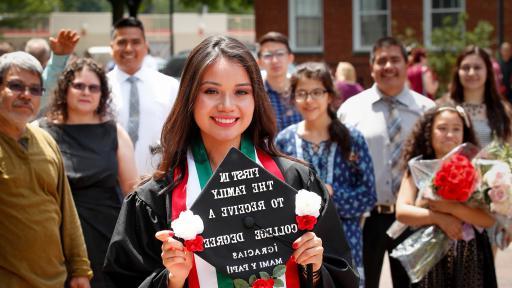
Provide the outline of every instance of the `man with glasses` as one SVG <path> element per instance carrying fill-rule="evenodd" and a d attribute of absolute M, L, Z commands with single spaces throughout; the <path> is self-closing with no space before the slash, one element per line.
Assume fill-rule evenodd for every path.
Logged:
<path fill-rule="evenodd" d="M 259 39 L 258 63 L 261 69 L 265 70 L 266 74 L 266 78 L 264 83 L 265 88 L 275 112 L 278 132 L 292 124 L 300 122 L 303 118 L 290 101 L 290 82 L 287 74 L 289 65 L 293 63 L 294 57 L 291 50 L 286 36 L 278 32 L 268 32 Z"/>
<path fill-rule="evenodd" d="M 0 218 L 0 256 L 0 283 L 5 287 L 64 287 L 67 280 L 70 287 L 89 287 L 89 280 L 92 275 L 80 224 L 64 169 L 63 161 L 57 145 L 50 135 L 41 129 L 28 123 L 38 112 L 41 97 L 44 91 L 42 84 L 42 67 L 37 59 L 25 52 L 12 52 L 0 56 Z"/>
<path fill-rule="evenodd" d="M 402 143 L 408 135 L 416 121 L 426 110 L 434 106 L 434 102 L 428 98 L 409 89 L 406 84 L 407 53 L 404 46 L 397 40 L 391 37 L 385 37 L 378 40 L 374 45 L 370 55 L 370 64 L 371 74 L 375 82 L 372 87 L 346 100 L 338 110 L 339 119 L 348 126 L 353 126 L 362 133 L 367 143 L 374 166 L 374 171 L 376 183 L 377 203 L 366 220 L 363 229 L 363 257 L 366 287 L 377 288 L 379 284 L 380 275 L 385 252 L 391 253 L 392 249 L 402 241 L 408 235 L 403 235 L 395 240 L 389 237 L 386 233 L 388 229 L 395 220 L 395 203 L 401 180 L 404 172 L 401 168 L 400 158 Z M 393 258 L 389 258 L 392 278 L 394 287 L 410 287 L 409 278 L 398 260 Z"/>
<path fill-rule="evenodd" d="M 158 148 L 162 127 L 171 109 L 177 94 L 179 84 L 176 79 L 142 65 L 144 59 L 148 52 L 149 45 L 145 37 L 143 23 L 135 18 L 124 18 L 115 23 L 111 41 L 112 56 L 116 66 L 112 71 L 107 74 L 112 90 L 114 106 L 117 113 L 117 119 L 130 136 L 135 150 L 135 158 L 138 174 L 142 176 L 153 173 L 160 161 L 158 156 L 154 157 Z"/>

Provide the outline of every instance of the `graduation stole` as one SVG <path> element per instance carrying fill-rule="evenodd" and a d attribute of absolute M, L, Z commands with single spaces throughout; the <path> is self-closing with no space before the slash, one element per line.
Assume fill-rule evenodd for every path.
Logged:
<path fill-rule="evenodd" d="M 171 200 L 172 214 L 172 220 L 176 219 L 181 211 L 185 210 L 192 205 L 213 174 L 206 152 L 205 148 L 202 141 L 196 141 L 189 150 L 187 154 L 187 169 L 181 182 L 173 191 Z M 194 264 L 188 276 L 188 287 L 193 288 L 230 288 L 234 287 L 233 280 L 222 272 L 218 271 L 214 267 L 198 256 L 194 254 Z M 240 147 L 241 152 L 260 165 L 282 181 L 286 181 L 285 180 L 280 170 L 275 162 L 270 156 L 260 149 L 256 149 L 248 137 L 242 136 Z M 291 258 L 286 264 L 286 274 L 280 278 L 285 283 L 285 287 L 295 288 L 299 288 L 300 284 L 297 265 Z M 174 176 L 175 180 L 179 171 L 175 171 Z"/>

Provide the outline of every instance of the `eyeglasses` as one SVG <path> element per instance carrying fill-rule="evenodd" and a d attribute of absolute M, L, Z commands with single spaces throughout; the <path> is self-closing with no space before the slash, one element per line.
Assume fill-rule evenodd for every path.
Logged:
<path fill-rule="evenodd" d="M 289 53 L 285 50 L 277 50 L 275 51 L 271 51 L 265 52 L 261 54 L 261 58 L 266 62 L 271 62 L 274 57 L 278 60 L 283 60 L 288 54 Z"/>
<path fill-rule="evenodd" d="M 80 82 L 73 82 L 72 84 L 71 82 L 71 87 L 76 90 L 83 91 L 81 92 L 85 91 L 86 88 L 88 88 L 89 92 L 92 93 L 99 93 L 101 89 L 100 85 L 94 84 L 87 85 L 87 84 Z"/>
<path fill-rule="evenodd" d="M 389 57 L 380 57 L 374 60 L 376 61 L 374 61 L 378 66 L 382 66 L 383 67 L 387 65 L 389 61 L 389 63 L 393 66 L 396 66 L 400 64 L 404 61 L 403 58 L 404 57 L 396 56 L 393 56 Z"/>
<path fill-rule="evenodd" d="M 44 88 L 39 85 L 28 86 L 22 82 L 20 81 L 13 80 L 7 82 L 6 87 L 13 92 L 17 94 L 21 94 L 27 92 L 33 96 L 41 96 L 44 92 Z"/>
<path fill-rule="evenodd" d="M 323 89 L 318 88 L 310 91 L 303 90 L 299 90 L 295 92 L 295 101 L 298 102 L 305 102 L 307 99 L 310 95 L 312 100 L 317 100 L 323 97 L 324 95 L 327 91 Z"/>
<path fill-rule="evenodd" d="M 458 69 L 466 73 L 469 73 L 472 68 L 474 71 L 475 72 L 481 72 L 479 71 L 483 70 L 483 66 L 479 65 L 463 65 Z"/>

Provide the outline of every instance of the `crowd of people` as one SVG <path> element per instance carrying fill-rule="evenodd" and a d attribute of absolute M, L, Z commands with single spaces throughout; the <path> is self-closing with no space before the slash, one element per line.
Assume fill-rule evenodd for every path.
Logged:
<path fill-rule="evenodd" d="M 10 45 L 0 44 L 0 168 L 0 239 L 0 282 L 7 287 L 234 287 L 234 282 L 219 269 L 189 251 L 170 231 L 170 224 L 180 212 L 189 209 L 198 196 L 199 178 L 209 179 L 233 146 L 296 190 L 306 189 L 320 196 L 324 213 L 314 228 L 292 242 L 293 252 L 281 281 L 285 287 L 378 287 L 385 253 L 389 253 L 414 232 L 410 228 L 394 239 L 387 232 L 397 220 L 411 227 L 435 225 L 456 242 L 438 264 L 418 283 L 412 283 L 401 262 L 389 257 L 393 287 L 497 287 L 494 263 L 495 247 L 506 248 L 511 237 L 496 237 L 505 231 L 487 210 L 443 200 L 420 199 L 407 162 L 420 155 L 425 159 L 441 159 L 462 142 L 484 147 L 493 140 L 512 144 L 511 77 L 512 54 L 510 44 L 500 46 L 500 81 L 491 56 L 483 47 L 469 46 L 458 55 L 448 93 L 437 98 L 439 85 L 426 60 L 426 51 L 418 47 L 409 54 L 401 42 L 391 36 L 376 40 L 370 54 L 370 69 L 374 84 L 365 90 L 357 81 L 355 68 L 348 62 L 340 62 L 334 73 L 324 62 L 305 62 L 290 70 L 295 58 L 286 36 L 274 31 L 261 36 L 256 59 L 242 42 L 226 36 L 209 36 L 193 49 L 186 62 L 180 81 L 143 65 L 149 47 L 141 20 L 125 17 L 114 25 L 111 40 L 112 56 L 115 66 L 110 72 L 91 59 L 72 56 L 80 37 L 72 30 L 61 30 L 49 43 L 40 39 L 27 42 L 26 52 L 16 51 Z M 487 229 L 474 229 L 475 239 L 462 241 L 463 222 Z"/>

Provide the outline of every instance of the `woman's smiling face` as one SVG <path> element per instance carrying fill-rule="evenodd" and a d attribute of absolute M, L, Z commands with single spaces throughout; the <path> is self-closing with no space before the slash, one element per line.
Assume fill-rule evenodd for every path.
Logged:
<path fill-rule="evenodd" d="M 205 69 L 201 80 L 198 94 L 193 109 L 194 118 L 200 130 L 203 142 L 215 145 L 216 143 L 222 145 L 230 143 L 237 148 L 242 134 L 249 126 L 253 116 L 255 105 L 251 81 L 247 72 L 240 64 L 234 61 L 221 57 Z"/>

